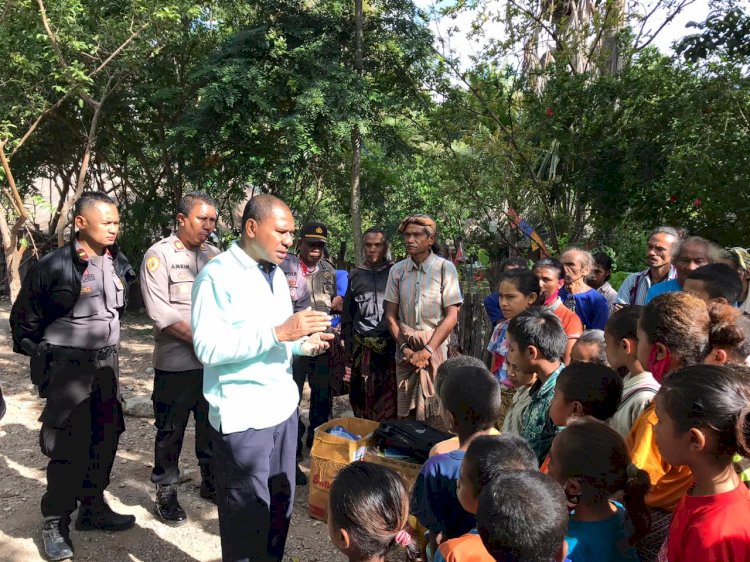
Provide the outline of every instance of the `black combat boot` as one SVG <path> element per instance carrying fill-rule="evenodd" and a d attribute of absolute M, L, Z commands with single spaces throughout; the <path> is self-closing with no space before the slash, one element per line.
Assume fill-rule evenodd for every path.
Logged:
<path fill-rule="evenodd" d="M 187 522 L 187 515 L 179 503 L 177 497 L 177 484 L 170 484 L 166 485 L 156 485 L 156 504 L 155 509 L 157 514 L 162 521 L 173 526 L 180 526 Z"/>
<path fill-rule="evenodd" d="M 47 560 L 56 561 L 72 558 L 74 554 L 72 543 L 69 536 L 69 528 L 70 518 L 66 516 L 62 517 L 54 517 L 46 518 L 43 525 L 42 536 L 44 551 Z"/>
<path fill-rule="evenodd" d="M 104 500 L 103 496 L 88 496 L 82 498 L 75 524 L 76 530 L 83 531 L 97 530 L 112 531 L 123 531 L 132 528 L 135 523 L 135 516 L 115 513 Z"/>
<path fill-rule="evenodd" d="M 208 500 L 216 504 L 216 490 L 215 481 L 211 467 L 212 466 L 205 464 L 207 465 L 200 465 L 201 479 L 200 492 L 199 490 L 200 497 Z"/>

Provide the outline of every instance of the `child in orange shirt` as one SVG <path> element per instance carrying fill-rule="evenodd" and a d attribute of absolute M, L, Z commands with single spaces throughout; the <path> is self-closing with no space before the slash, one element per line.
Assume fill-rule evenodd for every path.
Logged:
<path fill-rule="evenodd" d="M 643 309 L 637 328 L 639 361 L 660 381 L 669 373 L 682 367 L 702 362 L 708 351 L 708 340 L 710 321 L 705 302 L 685 292 L 672 292 L 657 296 Z M 649 473 L 652 487 L 646 498 L 646 503 L 651 510 L 651 532 L 639 544 L 639 554 L 644 562 L 655 560 L 667 531 L 671 512 L 693 483 L 689 466 L 674 466 L 662 457 L 655 441 L 654 428 L 658 420 L 653 403 L 636 419 L 627 440 L 632 462 L 638 467 Z"/>
<path fill-rule="evenodd" d="M 462 462 L 457 491 L 457 496 L 462 507 L 469 513 L 476 514 L 478 508 L 479 496 L 483 488 L 493 481 L 497 476 L 506 471 L 533 470 L 537 468 L 536 456 L 524 439 L 514 436 L 479 436 L 472 441 Z M 432 562 L 493 562 L 494 560 L 486 550 L 475 528 L 468 533 L 441 543 Z"/>
<path fill-rule="evenodd" d="M 747 524 L 750 513 L 750 492 L 741 482 L 732 465 L 732 456 L 739 451 L 748 456 L 750 400 L 750 373 L 745 368 L 702 365 L 683 368 L 665 379 L 656 399 L 657 424 L 655 428 L 657 444 L 664 458 L 672 465 L 688 465 L 696 483 L 675 508 L 667 541 L 659 555 L 659 562 L 750 562 L 750 528 Z"/>

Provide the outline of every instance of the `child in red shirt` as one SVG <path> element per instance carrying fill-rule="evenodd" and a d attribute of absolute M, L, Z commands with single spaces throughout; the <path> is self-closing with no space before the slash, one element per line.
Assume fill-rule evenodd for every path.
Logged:
<path fill-rule="evenodd" d="M 655 437 L 662 457 L 673 466 L 688 465 L 696 483 L 675 508 L 667 540 L 659 555 L 659 562 L 750 562 L 750 528 L 747 524 L 750 513 L 750 492 L 741 482 L 732 465 L 732 456 L 739 451 L 747 456 L 750 433 L 750 373 L 746 368 L 708 365 L 696 365 L 679 370 L 666 377 L 656 397 L 656 411 L 658 422 L 655 427 Z"/>

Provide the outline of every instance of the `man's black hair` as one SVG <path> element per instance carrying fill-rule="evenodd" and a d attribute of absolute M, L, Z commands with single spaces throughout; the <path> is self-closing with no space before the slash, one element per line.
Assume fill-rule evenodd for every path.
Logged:
<path fill-rule="evenodd" d="M 106 204 L 116 206 L 115 201 L 104 192 L 88 191 L 84 191 L 74 205 L 74 217 L 82 215 L 84 211 L 93 206 L 98 202 L 102 202 Z"/>
<path fill-rule="evenodd" d="M 189 215 L 193 208 L 198 203 L 204 203 L 213 207 L 216 208 L 216 204 L 214 199 L 206 193 L 197 191 L 185 194 L 180 200 L 178 204 L 178 212 L 186 217 Z"/>
<path fill-rule="evenodd" d="M 364 238 L 369 234 L 382 234 L 383 236 L 385 247 L 388 248 L 389 244 L 388 236 L 383 228 L 377 226 L 373 226 L 364 231 L 362 235 L 362 244 L 364 244 Z"/>
<path fill-rule="evenodd" d="M 453 415 L 460 432 L 471 434 L 489 429 L 494 426 L 501 414 L 501 390 L 496 378 L 483 366 L 466 366 L 455 371 L 451 376 L 445 377 L 440 386 L 439 397 L 445 410 Z"/>
<path fill-rule="evenodd" d="M 479 496 L 479 504 L 476 517 L 477 529 L 484 545 L 492 557 L 499 562 L 551 562 L 561 550 L 568 528 L 569 515 L 562 487 L 546 475 L 536 470 L 506 471 L 499 475 L 484 488 Z"/>
<path fill-rule="evenodd" d="M 594 263 L 603 267 L 602 268 L 609 272 L 607 275 L 605 280 L 607 281 L 611 278 L 611 274 L 613 265 L 611 257 L 607 254 L 603 252 L 597 252 L 593 254 Z"/>
<path fill-rule="evenodd" d="M 742 283 L 738 271 L 725 263 L 711 263 L 698 268 L 688 274 L 687 279 L 702 281 L 706 292 L 711 299 L 724 298 L 728 304 L 732 305 L 736 304 L 742 291 Z"/>
<path fill-rule="evenodd" d="M 559 361 L 563 357 L 567 344 L 567 336 L 558 317 L 552 312 L 540 307 L 533 307 L 512 318 L 508 327 L 508 333 L 521 349 L 525 350 L 529 345 L 537 348 L 543 357 L 549 361 Z"/>
<path fill-rule="evenodd" d="M 479 436 L 472 440 L 464 456 L 463 466 L 469 466 L 468 478 L 472 483 L 474 490 L 478 493 L 501 473 L 510 470 L 538 470 L 537 457 L 526 440 L 518 436 L 505 434 L 493 436 Z"/>
<path fill-rule="evenodd" d="M 274 208 L 288 208 L 286 204 L 282 200 L 275 196 L 268 194 L 258 194 L 249 199 L 244 208 L 242 218 L 241 226 L 241 231 L 243 231 L 248 220 L 252 219 L 259 222 L 266 218 L 270 215 Z"/>
<path fill-rule="evenodd" d="M 470 355 L 461 355 L 449 358 L 439 365 L 436 372 L 435 383 L 435 390 L 437 395 L 440 396 L 441 388 L 445 380 L 457 373 L 460 373 L 463 368 L 467 367 L 486 368 L 485 363 L 481 360 Z"/>
<path fill-rule="evenodd" d="M 623 387 L 623 381 L 617 372 L 605 365 L 594 363 L 575 362 L 564 368 L 558 376 L 556 384 L 556 390 L 562 393 L 566 401 L 577 401 L 581 403 L 584 415 L 588 415 L 604 421 L 611 417 L 618 409 L 622 397 Z"/>
<path fill-rule="evenodd" d="M 507 267 L 511 266 L 515 268 L 519 268 L 528 269 L 528 259 L 518 256 L 511 256 L 503 259 L 500 263 L 500 271 L 504 272 Z"/>

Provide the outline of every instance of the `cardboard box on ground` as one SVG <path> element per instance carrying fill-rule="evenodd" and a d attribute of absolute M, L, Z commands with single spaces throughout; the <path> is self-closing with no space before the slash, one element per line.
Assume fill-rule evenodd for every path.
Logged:
<path fill-rule="evenodd" d="M 334 419 L 320 426 L 316 429 L 310 458 L 309 495 L 309 516 L 327 522 L 328 497 L 331 486 L 338 472 L 347 465 L 358 460 L 379 464 L 393 469 L 400 473 L 411 489 L 421 469 L 420 464 L 383 457 L 376 452 L 373 433 L 379 426 L 379 422 L 350 417 Z M 363 437 L 356 441 L 327 433 L 327 429 L 340 425 L 349 432 Z"/>

